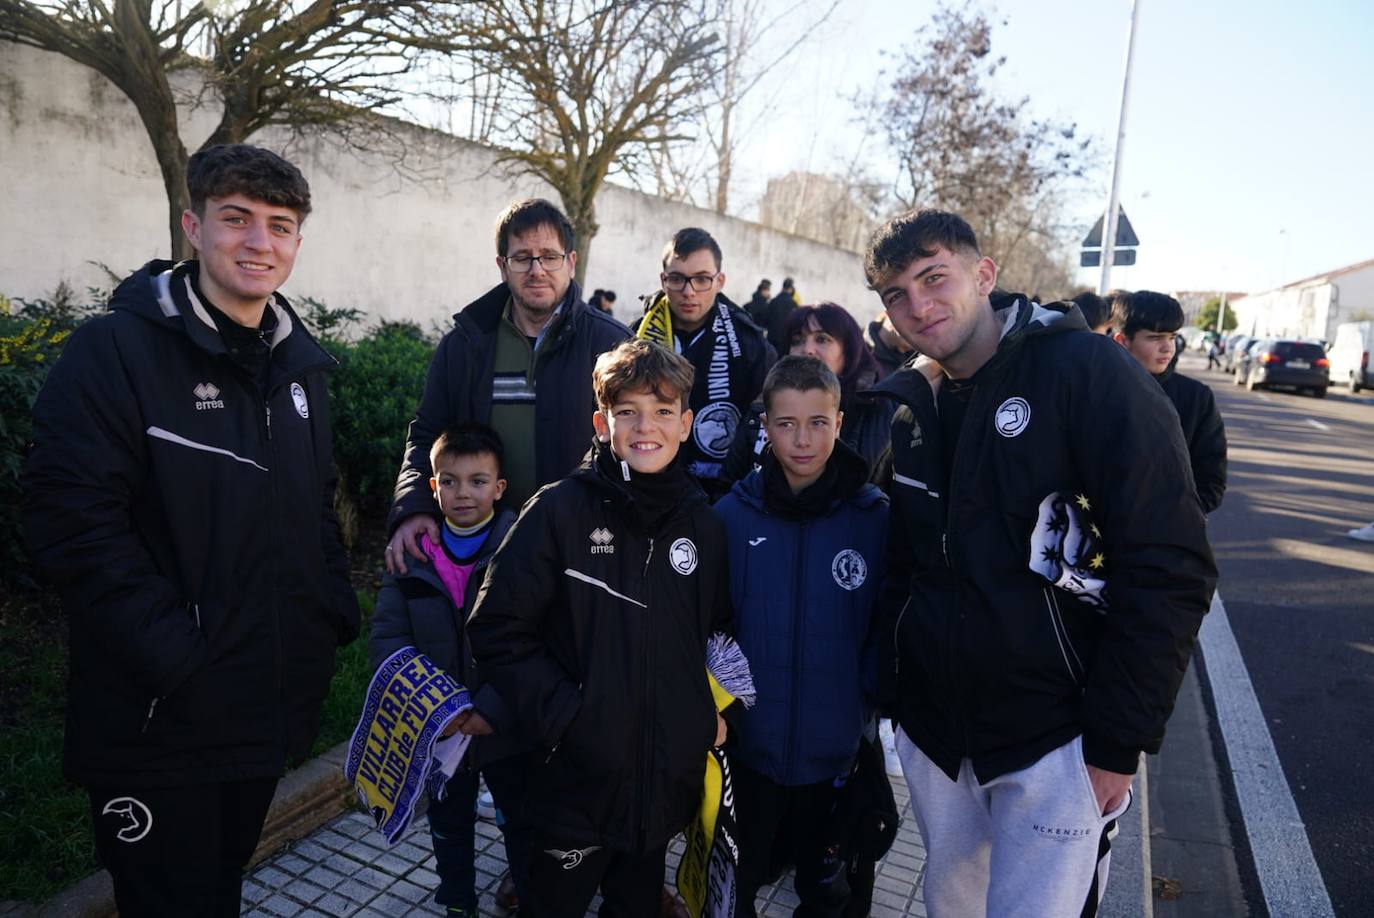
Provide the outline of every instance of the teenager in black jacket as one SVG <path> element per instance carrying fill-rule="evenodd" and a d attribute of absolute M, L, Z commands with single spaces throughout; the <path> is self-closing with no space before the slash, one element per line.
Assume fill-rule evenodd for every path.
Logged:
<path fill-rule="evenodd" d="M 1125 809 L 1140 753 L 1157 751 L 1217 576 L 1176 415 L 1155 382 L 1115 342 L 1089 332 L 1073 305 L 1040 306 L 1020 296 L 995 294 L 996 264 L 980 254 L 970 226 L 954 214 L 926 211 L 898 216 L 875 233 L 865 258 L 866 272 L 899 332 L 925 357 L 875 387 L 899 402 L 892 428 L 890 570 L 879 608 L 893 636 L 890 697 L 899 725 L 898 749 L 929 853 L 924 898 L 930 915 L 1013 914 L 1032 902 L 1038 915 L 1092 915 L 1102 894 L 1112 819 Z"/>
<path fill-rule="evenodd" d="M 1188 449 L 1192 474 L 1203 512 L 1209 514 L 1219 507 L 1226 489 L 1227 466 L 1227 445 L 1224 424 L 1210 386 L 1176 372 L 1180 352 L 1176 345 L 1175 336 L 1184 323 L 1183 310 L 1176 299 L 1150 290 L 1122 293 L 1115 299 L 1110 321 L 1115 330 L 1113 336 L 1159 383 L 1177 411 Z"/>
<path fill-rule="evenodd" d="M 334 484 L 325 372 L 334 365 L 275 289 L 289 277 L 310 203 L 307 181 L 294 166 L 267 150 L 237 145 L 212 147 L 190 158 L 190 201 L 182 224 L 200 259 L 176 264 L 153 261 L 118 286 L 108 312 L 75 330 L 34 406 L 34 444 L 25 470 L 23 511 L 31 556 L 57 584 L 70 627 L 70 670 L 63 770 L 90 793 L 96 845 L 123 915 L 238 915 L 241 872 L 256 845 L 275 786 L 288 762 L 308 754 L 333 669 L 335 647 L 356 636 L 359 614 L 333 509 Z"/>
<path fill-rule="evenodd" d="M 659 913 L 667 841 L 684 828 L 701 802 L 707 752 L 724 740 L 724 723 L 717 714 L 705 669 L 707 640 L 732 628 L 723 526 L 676 458 L 678 447 L 691 433 L 691 413 L 685 406 L 693 371 L 683 358 L 645 340 L 624 343 L 598 360 L 594 379 L 600 409 L 595 420 L 597 435 L 589 461 L 569 478 L 543 489 L 530 501 L 492 562 L 468 629 L 476 662 L 512 710 L 516 725 L 542 747 L 530 778 L 528 808 L 537 828 L 529 896 L 520 909 L 536 916 L 581 916 L 599 887 L 604 899 L 603 915 L 632 918 Z"/>

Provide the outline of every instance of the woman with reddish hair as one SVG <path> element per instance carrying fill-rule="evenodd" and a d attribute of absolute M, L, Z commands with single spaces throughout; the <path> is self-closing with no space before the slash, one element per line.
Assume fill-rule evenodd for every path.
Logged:
<path fill-rule="evenodd" d="M 785 332 L 789 353 L 817 357 L 839 377 L 842 395 L 840 439 L 864 457 L 872 472 L 888 446 L 890 425 L 895 403 L 888 399 L 869 399 L 862 393 L 878 380 L 878 366 L 857 322 L 843 307 L 831 302 L 796 307 L 787 318 Z M 768 441 L 759 418 L 763 410 L 762 402 L 755 402 L 745 422 L 741 424 L 725 461 L 723 476 L 731 483 L 745 476 L 759 460 Z"/>

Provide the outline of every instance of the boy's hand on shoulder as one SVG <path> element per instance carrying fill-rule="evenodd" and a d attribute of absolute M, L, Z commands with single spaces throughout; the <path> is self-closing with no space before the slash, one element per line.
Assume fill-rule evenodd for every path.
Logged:
<path fill-rule="evenodd" d="M 718 748 L 725 743 L 727 737 L 728 729 L 727 723 L 720 713 L 717 713 L 717 730 L 715 740 L 713 745 Z"/>

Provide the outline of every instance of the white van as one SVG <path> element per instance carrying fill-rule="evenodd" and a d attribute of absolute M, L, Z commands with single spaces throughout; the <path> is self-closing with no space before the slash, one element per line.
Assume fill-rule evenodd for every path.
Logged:
<path fill-rule="evenodd" d="M 1332 385 L 1349 385 L 1353 393 L 1362 388 L 1374 388 L 1374 368 L 1371 364 L 1371 355 L 1374 351 L 1374 321 L 1362 321 L 1341 324 L 1337 326 L 1333 344 L 1327 352 L 1330 363 L 1330 380 Z"/>

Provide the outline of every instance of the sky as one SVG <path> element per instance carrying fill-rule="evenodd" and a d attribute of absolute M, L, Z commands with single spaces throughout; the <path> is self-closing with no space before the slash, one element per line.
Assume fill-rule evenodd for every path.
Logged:
<path fill-rule="evenodd" d="M 1140 0 L 1119 197 L 1141 240 L 1136 267 L 1113 269 L 1112 286 L 1138 289 L 1259 291 L 1374 257 L 1374 4 L 1343 0 L 1309 2 Z M 757 91 L 738 161 L 744 164 L 736 199 L 757 201 L 767 177 L 798 169 L 827 172 L 856 155 L 866 158 L 876 175 L 892 175 L 879 141 L 853 122 L 853 92 L 878 86 L 885 62 L 879 52 L 908 44 L 935 6 L 928 0 L 843 0 L 830 22 Z M 1005 0 L 985 7 L 994 13 L 993 51 L 1007 56 L 997 87 L 1010 98 L 1028 96 L 1033 114 L 1074 122 L 1097 142 L 1103 165 L 1094 185 L 1085 188 L 1067 215 L 1086 232 L 1105 209 L 1124 70 L 1132 0 Z M 1083 268 L 1078 280 L 1095 288 L 1100 271 Z"/>

